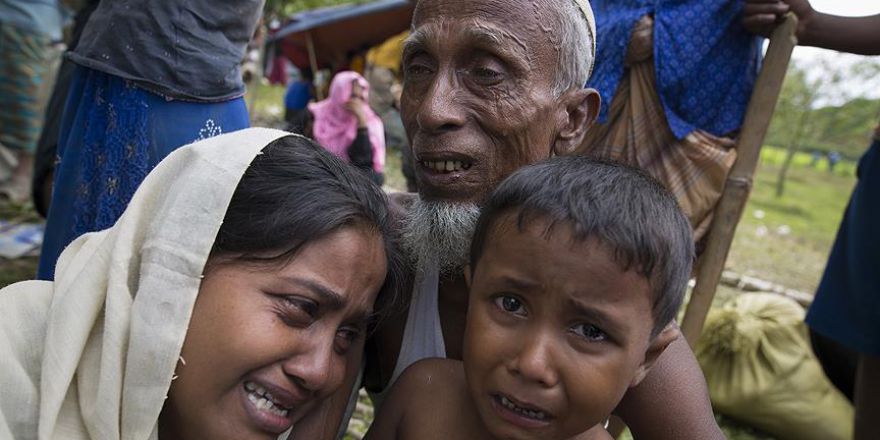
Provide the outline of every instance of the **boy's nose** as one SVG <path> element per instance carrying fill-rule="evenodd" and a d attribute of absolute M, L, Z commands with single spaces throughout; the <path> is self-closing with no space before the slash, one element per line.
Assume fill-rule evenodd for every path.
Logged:
<path fill-rule="evenodd" d="M 538 330 L 525 340 L 516 356 L 512 359 L 509 367 L 512 374 L 526 381 L 537 383 L 543 387 L 549 388 L 555 386 L 559 379 L 553 355 L 553 345 L 552 336 Z"/>

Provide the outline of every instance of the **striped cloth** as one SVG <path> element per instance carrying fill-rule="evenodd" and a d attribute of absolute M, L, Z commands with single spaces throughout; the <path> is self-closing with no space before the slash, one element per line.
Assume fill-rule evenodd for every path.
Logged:
<path fill-rule="evenodd" d="M 0 143 L 12 150 L 33 152 L 40 134 L 42 115 L 39 98 L 43 77 L 47 69 L 47 58 L 50 41 L 48 36 L 32 32 L 0 22 L 0 75 L 3 79 L 0 83 Z"/>
<path fill-rule="evenodd" d="M 678 141 L 669 126 L 656 87 L 653 62 L 653 20 L 647 16 L 640 20 L 633 32 L 626 56 L 627 71 L 620 83 L 611 104 L 607 124 L 597 124 L 589 130 L 578 153 L 622 162 L 645 170 L 665 185 L 675 196 L 693 226 L 696 241 L 704 236 L 710 225 L 713 211 L 722 192 L 727 175 L 736 158 L 733 139 L 718 137 L 698 128 Z"/>

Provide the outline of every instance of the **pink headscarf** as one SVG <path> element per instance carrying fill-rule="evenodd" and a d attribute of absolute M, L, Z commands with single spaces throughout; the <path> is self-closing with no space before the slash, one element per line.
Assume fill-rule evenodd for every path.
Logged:
<path fill-rule="evenodd" d="M 384 127 L 382 121 L 367 104 L 369 96 L 369 84 L 359 73 L 351 71 L 343 71 L 336 74 L 331 84 L 329 96 L 325 99 L 317 103 L 309 104 L 308 108 L 314 117 L 313 132 L 314 139 L 321 145 L 335 155 L 348 161 L 347 149 L 355 138 L 357 133 L 357 118 L 345 106 L 352 93 L 352 82 L 356 80 L 364 91 L 364 104 L 366 108 L 368 134 L 373 152 L 373 169 L 381 174 L 384 170 L 385 158 L 385 148 Z"/>

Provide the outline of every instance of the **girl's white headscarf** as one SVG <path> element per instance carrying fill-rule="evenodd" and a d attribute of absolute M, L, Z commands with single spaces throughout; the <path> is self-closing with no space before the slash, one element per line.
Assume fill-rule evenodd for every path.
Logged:
<path fill-rule="evenodd" d="M 112 228 L 79 237 L 60 255 L 54 282 L 27 281 L 0 289 L 0 438 L 31 439 L 156 439 L 159 415 L 173 376 L 198 291 L 205 264 L 233 194 L 245 170 L 264 146 L 290 133 L 266 129 L 248 129 L 194 143 L 173 152 L 150 173 L 135 194 L 126 211 Z"/>

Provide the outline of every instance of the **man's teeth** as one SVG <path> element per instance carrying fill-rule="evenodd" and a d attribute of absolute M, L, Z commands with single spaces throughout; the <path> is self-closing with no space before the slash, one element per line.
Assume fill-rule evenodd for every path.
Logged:
<path fill-rule="evenodd" d="M 283 407 L 272 398 L 274 397 L 262 387 L 251 382 L 245 382 L 244 386 L 248 392 L 247 396 L 249 401 L 259 410 L 264 411 L 264 410 L 280 417 L 287 417 L 289 413 L 289 409 Z"/>
<path fill-rule="evenodd" d="M 522 408 L 516 405 L 504 396 L 500 396 L 500 400 L 503 406 L 512 411 L 530 418 L 538 420 L 544 420 L 547 418 L 547 414 L 542 411 L 535 411 Z"/>
<path fill-rule="evenodd" d="M 460 161 L 421 161 L 422 166 L 440 172 L 449 172 L 467 170 L 471 167 L 471 163 Z"/>

